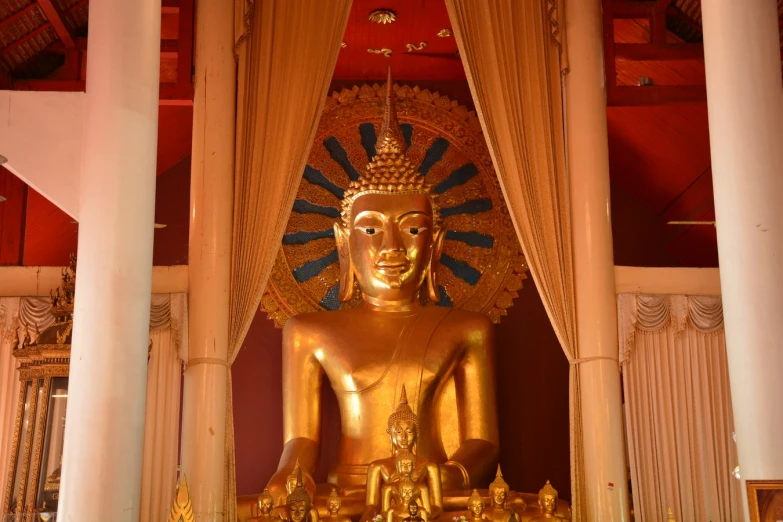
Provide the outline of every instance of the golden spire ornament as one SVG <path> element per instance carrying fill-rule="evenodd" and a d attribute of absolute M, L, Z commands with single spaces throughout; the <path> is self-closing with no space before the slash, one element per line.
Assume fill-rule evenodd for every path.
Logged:
<path fill-rule="evenodd" d="M 672 508 L 670 506 L 667 511 L 667 522 L 676 522 L 673 512 Z"/>
<path fill-rule="evenodd" d="M 169 517 L 168 522 L 195 522 L 195 518 L 193 513 L 191 500 L 189 494 L 186 477 L 183 473 L 181 482 L 177 488 L 176 496 Z"/>
<path fill-rule="evenodd" d="M 418 429 L 418 416 L 413 412 L 408 403 L 405 386 L 403 384 L 398 407 L 395 412 L 394 412 L 389 416 L 387 425 L 389 430 L 393 429 L 395 424 L 400 421 L 406 421 L 413 424 Z"/>
<path fill-rule="evenodd" d="M 398 120 L 396 108 L 397 95 L 394 89 L 390 68 L 389 67 L 383 119 L 375 147 L 375 154 L 357 181 L 351 181 L 341 201 L 342 210 L 341 214 L 344 225 L 348 226 L 351 220 L 351 208 L 355 199 L 364 194 L 395 194 L 420 193 L 428 196 L 433 210 L 433 221 L 439 223 L 439 211 L 430 185 L 406 156 L 407 145 Z"/>
<path fill-rule="evenodd" d="M 498 464 L 495 480 L 489 485 L 489 490 L 491 491 L 496 488 L 503 488 L 507 494 L 510 490 L 509 485 L 505 481 L 501 469 L 500 464 Z"/>

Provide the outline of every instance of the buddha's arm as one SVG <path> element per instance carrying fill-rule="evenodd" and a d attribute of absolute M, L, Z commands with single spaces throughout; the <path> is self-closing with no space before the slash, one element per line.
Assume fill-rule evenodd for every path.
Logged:
<path fill-rule="evenodd" d="M 451 481 L 460 477 L 464 488 L 469 488 L 471 484 L 477 484 L 491 476 L 497 464 L 499 453 L 499 439 L 498 430 L 493 327 L 489 320 L 483 316 L 476 315 L 463 357 L 455 369 L 454 378 L 455 382 L 462 444 L 444 467 Z"/>
<path fill-rule="evenodd" d="M 365 505 L 369 508 L 374 507 L 379 509 L 382 505 L 382 489 L 383 485 L 386 481 L 386 477 L 384 475 L 382 466 L 376 463 L 371 463 L 368 468 L 366 483 L 366 498 Z"/>
<path fill-rule="evenodd" d="M 270 487 L 284 485 L 286 476 L 292 472 L 298 459 L 303 472 L 308 476 L 314 469 L 317 463 L 320 447 L 320 405 L 323 370 L 312 350 L 310 337 L 297 318 L 292 318 L 287 323 L 283 333 L 283 424 L 285 445 L 279 462 L 278 471 L 270 482 Z"/>

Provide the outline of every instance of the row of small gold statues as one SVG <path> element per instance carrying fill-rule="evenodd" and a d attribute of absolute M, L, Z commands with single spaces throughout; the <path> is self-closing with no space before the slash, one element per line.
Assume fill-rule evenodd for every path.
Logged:
<path fill-rule="evenodd" d="M 367 474 L 366 493 L 366 508 L 361 522 L 429 522 L 439 517 L 443 510 L 443 501 L 438 464 L 418 457 L 414 454 L 418 429 L 418 418 L 409 407 L 404 386 L 398 407 L 389 417 L 386 429 L 392 443 L 392 456 L 370 464 Z M 335 487 L 327 499 L 328 515 L 319 521 L 319 515 L 304 484 L 302 471 L 297 460 L 295 468 L 287 478 L 285 503 L 281 497 L 275 506 L 275 499 L 267 488 L 258 498 L 256 521 L 261 522 L 284 520 L 291 522 L 350 522 L 350 518 L 339 514 L 342 501 Z M 520 497 L 509 503 L 510 490 L 498 465 L 495 479 L 489 486 L 490 506 L 486 507 L 478 490 L 474 489 L 467 502 L 468 517 L 455 517 L 455 522 L 514 522 L 520 519 L 520 513 L 528 507 Z M 544 520 L 563 519 L 557 514 L 558 494 L 548 480 L 539 493 L 540 515 L 530 520 Z"/>

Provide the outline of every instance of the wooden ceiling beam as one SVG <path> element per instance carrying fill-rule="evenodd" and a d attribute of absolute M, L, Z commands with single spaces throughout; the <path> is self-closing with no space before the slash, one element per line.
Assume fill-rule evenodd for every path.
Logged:
<path fill-rule="evenodd" d="M 637 106 L 670 105 L 685 103 L 693 103 L 706 102 L 706 87 L 702 85 L 672 86 L 658 85 L 660 86 L 616 86 L 607 90 L 607 106 Z"/>
<path fill-rule="evenodd" d="M 40 91 L 77 92 L 84 92 L 86 87 L 86 82 L 83 80 L 19 80 L 14 83 L 15 90 Z M 183 86 L 177 83 L 161 83 L 159 89 L 160 105 L 191 105 L 193 98 L 193 86 L 190 84 Z"/>
<path fill-rule="evenodd" d="M 28 42 L 34 38 L 39 36 L 51 27 L 51 22 L 47 22 L 32 31 L 28 33 L 20 39 L 12 43 L 0 51 L 0 56 L 3 56 L 12 52 Z"/>
<path fill-rule="evenodd" d="M 83 7 L 87 5 L 89 0 L 81 0 L 76 3 L 63 12 L 62 17 L 63 19 L 67 19 L 71 15 Z"/>
<path fill-rule="evenodd" d="M 615 56 L 617 60 L 640 61 L 662 61 L 685 60 L 704 60 L 704 55 L 703 45 L 694 43 L 692 44 L 666 44 L 662 45 L 652 44 L 635 44 L 617 43 L 615 46 Z"/>
<path fill-rule="evenodd" d="M 616 0 L 608 2 L 611 4 L 611 13 L 615 19 L 649 19 L 653 17 L 658 3 L 654 0 L 646 1 Z"/>
<path fill-rule="evenodd" d="M 32 11 L 38 8 L 37 4 L 31 3 L 22 9 L 11 15 L 5 19 L 0 22 L 0 27 L 4 27 L 9 26 Z"/>
<path fill-rule="evenodd" d="M 74 39 L 51 0 L 38 0 L 38 4 L 59 38 L 67 49 L 73 49 L 76 47 Z"/>

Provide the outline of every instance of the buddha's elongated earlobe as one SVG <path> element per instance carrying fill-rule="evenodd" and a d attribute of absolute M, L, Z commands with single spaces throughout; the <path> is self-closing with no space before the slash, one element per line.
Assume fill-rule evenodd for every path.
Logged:
<path fill-rule="evenodd" d="M 338 297 L 342 302 L 346 302 L 350 301 L 353 295 L 354 277 L 354 273 L 350 257 L 349 238 L 349 232 L 339 223 L 334 223 L 335 238 L 337 246 L 340 270 L 340 275 L 339 279 L 340 287 Z"/>
<path fill-rule="evenodd" d="M 439 264 L 439 260 L 442 253 L 444 238 L 445 240 L 445 229 L 439 227 L 435 232 L 430 262 L 425 278 L 427 287 L 428 295 L 430 299 L 433 303 L 437 303 L 440 299 L 437 283 L 437 271 Z"/>

